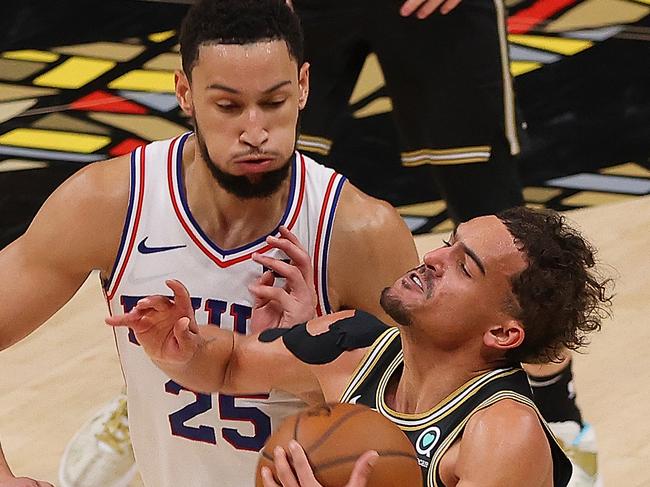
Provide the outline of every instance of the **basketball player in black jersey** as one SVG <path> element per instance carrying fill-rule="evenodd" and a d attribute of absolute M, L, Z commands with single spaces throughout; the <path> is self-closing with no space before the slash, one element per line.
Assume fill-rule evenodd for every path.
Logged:
<path fill-rule="evenodd" d="M 309 402 L 342 401 L 362 403 L 374 408 L 404 429 L 414 445 L 424 474 L 424 486 L 566 486 L 572 469 L 532 401 L 532 395 L 519 362 L 551 360 L 562 346 L 574 349 L 584 345 L 586 333 L 599 329 L 611 301 L 607 291 L 609 281 L 597 277 L 592 247 L 556 213 L 518 208 L 490 216 L 480 217 L 460 225 L 443 247 L 426 253 L 422 265 L 406 273 L 382 293 L 381 306 L 400 326 L 392 329 L 365 312 L 344 311 L 286 329 L 270 329 L 257 336 L 241 336 L 213 327 L 197 326 L 187 291 L 177 281 L 167 281 L 175 296 L 173 300 L 158 296 L 143 299 L 131 313 L 106 320 L 113 326 L 130 326 L 153 361 L 173 379 L 194 391 L 219 391 L 238 394 L 279 389 L 294 393 Z M 314 486 L 313 475 L 299 446 L 292 444 L 293 471 L 285 451 L 276 451 L 279 481 L 285 486 Z M 278 485 L 267 470 L 264 474 L 267 487 Z M 354 485 L 365 485 L 357 476 Z"/>

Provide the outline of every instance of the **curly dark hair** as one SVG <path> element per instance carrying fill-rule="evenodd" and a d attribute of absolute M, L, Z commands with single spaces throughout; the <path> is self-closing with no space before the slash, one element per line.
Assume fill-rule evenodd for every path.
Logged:
<path fill-rule="evenodd" d="M 611 278 L 602 279 L 596 269 L 595 251 L 579 232 L 568 225 L 564 216 L 549 210 L 535 210 L 523 207 L 519 207 L 500 212 L 497 216 L 505 225 L 513 237 L 516 246 L 524 252 L 528 264 L 526 269 L 512 278 L 512 289 L 516 301 L 508 304 L 509 312 L 523 323 L 525 331 L 525 338 L 521 346 L 508 352 L 507 358 L 516 362 L 539 363 L 558 360 L 561 347 L 576 350 L 587 344 L 587 334 L 600 329 L 602 320 L 609 315 L 612 296 L 608 289 L 613 283 Z"/>
<path fill-rule="evenodd" d="M 188 11 L 181 26 L 180 35 L 180 47 L 183 70 L 189 78 L 198 57 L 199 47 L 206 43 L 233 44 L 243 45 L 262 41 L 283 40 L 287 45 L 291 58 L 295 60 L 300 68 L 303 62 L 304 41 L 299 19 L 284 0 L 198 0 Z"/>

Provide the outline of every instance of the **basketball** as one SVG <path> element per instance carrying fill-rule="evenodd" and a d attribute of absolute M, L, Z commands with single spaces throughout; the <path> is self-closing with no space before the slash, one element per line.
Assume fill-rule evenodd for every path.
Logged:
<path fill-rule="evenodd" d="M 421 473 L 414 448 L 404 433 L 387 418 L 365 406 L 352 404 L 328 404 L 307 409 L 286 419 L 268 440 L 263 449 L 257 466 L 256 487 L 262 487 L 261 467 L 268 466 L 275 473 L 273 462 L 273 451 L 276 446 L 282 446 L 287 452 L 290 439 L 295 439 L 303 447 L 316 478 L 325 487 L 340 487 L 345 485 L 348 481 L 356 461 L 365 451 L 374 450 L 380 454 L 373 468 L 367 487 L 420 487 L 422 483 Z"/>

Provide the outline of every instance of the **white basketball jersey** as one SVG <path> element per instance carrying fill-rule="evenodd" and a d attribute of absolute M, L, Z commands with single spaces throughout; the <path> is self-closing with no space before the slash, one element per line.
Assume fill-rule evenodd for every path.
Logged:
<path fill-rule="evenodd" d="M 274 257 L 287 258 L 283 253 L 266 245 L 265 236 L 247 245 L 234 249 L 220 249 L 199 227 L 188 205 L 182 178 L 182 159 L 183 145 L 191 134 L 187 133 L 173 140 L 155 142 L 134 151 L 131 157 L 131 194 L 121 244 L 112 274 L 105 289 L 112 314 L 127 313 L 141 297 L 156 294 L 170 295 L 170 291 L 163 282 L 170 278 L 178 279 L 186 285 L 191 295 L 198 322 L 243 333 L 247 332 L 253 299 L 246 286 L 263 273 L 263 267 L 250 259 L 254 251 Z M 130 330 L 120 327 L 116 332 L 116 342 L 127 386 L 130 432 L 139 469 L 146 487 L 220 486 L 224 487 L 253 485 L 258 453 L 268 436 L 283 417 L 296 411 L 303 403 L 286 395 L 277 394 L 236 397 L 220 394 L 207 395 L 191 392 L 172 381 L 149 360 Z M 278 225 L 285 225 L 297 236 L 313 258 L 320 313 L 330 312 L 327 294 L 327 263 L 329 242 L 337 203 L 345 178 L 331 170 L 296 152 L 292 165 L 290 191 L 285 212 Z M 277 227 L 271 234 L 278 235 Z"/>

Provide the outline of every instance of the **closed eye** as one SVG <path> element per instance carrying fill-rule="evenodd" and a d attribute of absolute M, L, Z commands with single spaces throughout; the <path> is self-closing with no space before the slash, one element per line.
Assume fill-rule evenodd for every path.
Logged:
<path fill-rule="evenodd" d="M 217 103 L 217 107 L 222 111 L 227 112 L 232 112 L 238 109 L 239 105 L 231 103 Z"/>
<path fill-rule="evenodd" d="M 472 278 L 472 276 L 469 271 L 465 263 L 463 262 L 459 262 L 459 265 L 462 271 L 467 277 Z M 443 244 L 447 247 L 451 247 L 452 243 L 451 242 L 447 240 L 443 240 Z"/>
<path fill-rule="evenodd" d="M 281 99 L 283 100 L 274 100 L 263 103 L 264 106 L 266 107 L 273 108 L 277 108 L 281 106 L 285 103 L 286 99 Z"/>

